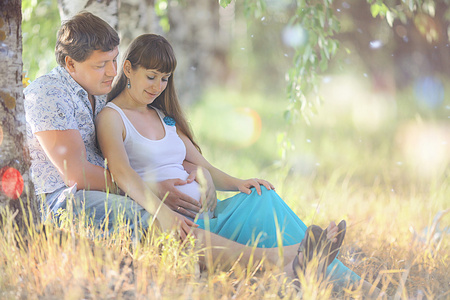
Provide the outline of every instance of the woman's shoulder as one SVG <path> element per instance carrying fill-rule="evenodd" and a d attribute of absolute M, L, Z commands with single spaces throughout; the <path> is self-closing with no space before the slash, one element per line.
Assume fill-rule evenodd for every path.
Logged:
<path fill-rule="evenodd" d="M 120 119 L 121 117 L 120 113 L 118 109 L 118 106 L 112 103 L 113 102 L 108 102 L 105 106 L 98 114 L 96 118 L 96 122 L 100 122 L 101 119 L 103 123 L 103 120 L 107 121 L 116 120 Z"/>

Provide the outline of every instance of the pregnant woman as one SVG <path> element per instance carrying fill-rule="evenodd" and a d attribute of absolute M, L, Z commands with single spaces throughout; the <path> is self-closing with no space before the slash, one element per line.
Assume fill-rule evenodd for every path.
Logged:
<path fill-rule="evenodd" d="M 151 34 L 146 34 L 137 38 L 132 42 L 124 56 L 123 67 L 108 98 L 109 102 L 98 116 L 96 122 L 98 139 L 102 152 L 107 159 L 110 171 L 120 188 L 130 196 L 139 206 L 141 215 L 148 218 L 155 215 L 162 229 L 177 228 L 183 238 L 192 230 L 195 236 L 203 235 L 198 231 L 206 230 L 232 241 L 245 245 L 256 245 L 258 249 L 278 247 L 280 239 L 288 254 L 294 244 L 298 252 L 294 257 L 289 257 L 285 260 L 292 262 L 291 272 L 295 276 L 299 270 L 303 269 L 313 254 L 318 255 L 316 245 L 324 251 L 321 257 L 325 258 L 322 268 L 333 282 L 345 285 L 360 282 L 361 278 L 335 258 L 345 234 L 345 221 L 336 226 L 332 221 L 327 229 L 323 230 L 316 226 L 307 227 L 293 212 L 277 194 L 269 182 L 259 179 L 244 180 L 233 177 L 214 167 L 203 157 L 193 137 L 179 104 L 173 81 L 176 61 L 172 48 L 165 38 Z M 209 209 L 193 221 L 185 216 L 186 211 L 178 209 L 172 210 L 158 199 L 150 188 L 151 183 L 173 178 L 187 179 L 188 175 L 183 166 L 185 160 L 206 170 L 205 176 L 213 180 L 215 187 L 219 190 L 241 192 L 230 198 L 209 205 Z M 183 192 L 200 201 L 201 193 L 199 184 L 195 181 L 179 186 Z"/>

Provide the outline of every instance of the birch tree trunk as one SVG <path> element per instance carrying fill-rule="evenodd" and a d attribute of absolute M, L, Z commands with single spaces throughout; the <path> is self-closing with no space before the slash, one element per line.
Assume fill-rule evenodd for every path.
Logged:
<path fill-rule="evenodd" d="M 230 5 L 225 9 L 221 8 L 217 1 L 203 0 L 192 0 L 188 1 L 177 1 L 168 6 L 168 12 L 170 27 L 167 37 L 174 47 L 178 62 L 176 83 L 180 100 L 186 104 L 190 104 L 197 101 L 203 89 L 212 83 L 217 82 L 222 82 L 226 80 L 228 71 L 227 56 L 230 47 L 231 33 L 230 19 L 225 15 L 232 13 L 234 18 L 234 5 Z"/>
<path fill-rule="evenodd" d="M 24 106 L 23 101 L 22 64 L 21 0 L 1 0 L 0 5 L 0 129 L 0 206 L 2 210 L 8 207 L 16 216 L 16 221 L 21 229 L 28 219 L 26 217 L 30 212 L 33 217 L 34 222 L 39 222 L 37 205 L 34 194 L 34 188 L 29 173 L 30 161 L 28 149 L 26 145 L 26 126 Z M 21 209 L 21 200 L 25 211 Z"/>
<path fill-rule="evenodd" d="M 85 10 L 90 12 L 100 17 L 108 23 L 112 27 L 118 31 L 118 0 L 58 0 L 58 4 L 61 18 L 61 23 L 69 19 L 76 14 L 81 11 Z"/>
<path fill-rule="evenodd" d="M 170 31 L 165 33 L 159 24 L 160 20 L 155 11 L 155 0 L 121 0 L 119 9 L 118 0 L 58 0 L 59 8 L 62 21 L 66 20 L 82 10 L 87 10 L 102 18 L 118 31 L 121 39 L 120 48 L 121 55 L 135 37 L 145 33 L 154 33 L 166 36 L 171 43 L 177 55 L 178 65 L 176 79 L 177 90 L 181 101 L 186 105 L 193 103 L 198 99 L 202 92 L 210 83 L 225 80 L 228 70 L 226 55 L 229 49 L 230 31 L 227 25 L 223 25 L 224 21 L 220 11 L 224 10 L 216 1 L 204 0 L 168 1 L 167 11 L 169 19 Z M 234 9 L 234 5 L 229 5 L 227 11 Z"/>
<path fill-rule="evenodd" d="M 165 35 L 162 28 L 159 24 L 159 20 L 160 20 L 155 11 L 154 0 L 120 0 L 119 17 L 119 34 L 121 39 L 120 48 L 120 52 L 124 53 L 126 49 L 133 39 L 140 35 L 147 33 L 152 33 L 161 35 Z"/>
<path fill-rule="evenodd" d="M 159 24 L 160 19 L 156 12 L 154 0 L 121 0 L 119 14 L 119 32 L 121 39 L 120 53 L 124 53 L 126 48 L 135 37 L 145 33 L 153 33 L 165 36 L 172 45 L 176 54 L 178 63 L 176 74 L 176 86 L 180 101 L 186 106 L 198 100 L 202 92 L 209 84 L 219 81 L 224 81 L 227 76 L 228 68 L 226 57 L 229 50 L 231 35 L 230 12 L 234 16 L 234 4 L 230 4 L 226 9 L 221 8 L 217 1 L 203 0 L 167 1 L 165 10 L 169 20 L 170 30 L 166 33 Z"/>

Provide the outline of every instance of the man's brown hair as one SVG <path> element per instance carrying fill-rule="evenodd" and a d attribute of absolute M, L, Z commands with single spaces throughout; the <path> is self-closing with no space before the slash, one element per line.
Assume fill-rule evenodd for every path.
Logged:
<path fill-rule="evenodd" d="M 76 61 L 81 62 L 85 61 L 91 54 L 94 50 L 100 50 L 105 52 L 112 51 L 115 47 L 119 45 L 120 39 L 116 31 L 107 23 L 105 21 L 89 12 L 83 11 L 63 23 L 57 34 L 57 40 L 55 50 L 55 54 L 57 62 L 60 66 L 65 67 L 65 59 L 67 55 Z"/>

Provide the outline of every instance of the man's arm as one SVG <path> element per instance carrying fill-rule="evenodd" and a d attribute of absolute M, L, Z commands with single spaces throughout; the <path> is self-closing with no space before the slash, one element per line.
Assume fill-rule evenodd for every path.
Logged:
<path fill-rule="evenodd" d="M 86 158 L 86 151 L 85 146 L 79 131 L 74 129 L 68 130 L 55 130 L 36 132 L 35 134 L 44 151 L 51 161 L 56 167 L 61 175 L 66 185 L 70 186 L 77 182 L 77 189 L 85 189 L 105 191 L 108 185 L 111 191 L 115 192 L 115 186 L 112 182 L 110 173 L 102 167 L 89 163 Z"/>
<path fill-rule="evenodd" d="M 160 199 L 165 199 L 164 203 L 170 208 L 175 211 L 183 214 L 193 218 L 195 217 L 195 214 L 190 211 L 199 212 L 201 208 L 201 204 L 193 198 L 177 189 L 176 186 L 188 184 L 186 180 L 176 179 L 169 179 L 156 183 L 146 183 Z"/>
<path fill-rule="evenodd" d="M 155 183 L 147 183 L 155 194 L 161 199 L 165 199 L 165 204 L 173 210 L 193 218 L 196 216 L 192 211 L 198 213 L 202 207 L 202 204 L 198 202 L 193 198 L 177 189 L 176 186 L 180 185 L 184 185 L 193 181 L 198 181 L 197 174 L 197 166 L 184 160 L 183 165 L 185 169 L 189 174 L 188 180 L 174 179 L 170 179 Z M 209 209 L 214 211 L 217 201 L 216 191 L 212 179 L 208 180 L 210 172 L 203 168 L 205 176 L 207 179 L 207 190 L 206 201 Z"/>

